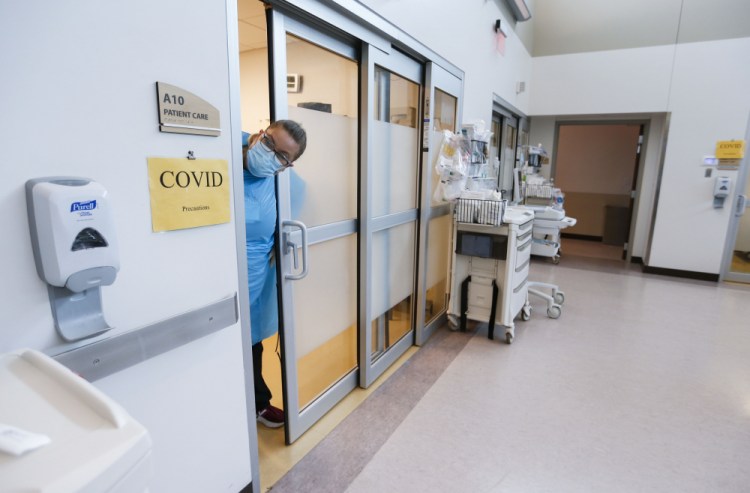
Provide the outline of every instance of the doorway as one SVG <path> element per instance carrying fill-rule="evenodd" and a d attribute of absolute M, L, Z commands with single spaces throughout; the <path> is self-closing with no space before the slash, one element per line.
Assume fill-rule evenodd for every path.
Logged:
<path fill-rule="evenodd" d="M 563 232 L 565 254 L 614 260 L 625 260 L 628 254 L 631 227 L 645 125 L 639 122 L 631 123 L 604 122 L 600 123 L 561 123 L 557 125 L 555 152 L 551 173 L 556 187 L 560 188 L 564 194 L 564 208 L 567 216 L 576 218 L 577 223 Z"/>
<path fill-rule="evenodd" d="M 265 436 L 291 444 L 356 387 L 367 388 L 414 344 L 422 344 L 446 319 L 450 206 L 431 202 L 432 169 L 422 169 L 440 146 L 429 130 L 448 129 L 456 131 L 462 86 L 460 71 L 446 63 L 442 66 L 399 49 L 375 33 L 366 34 L 367 43 L 349 33 L 363 30 L 303 20 L 274 2 L 238 0 L 240 100 L 242 128 L 255 133 L 273 121 L 289 119 L 299 122 L 307 132 L 307 149 L 292 169 L 275 178 L 278 216 L 275 257 L 279 298 L 279 337 L 264 340 L 263 374 L 273 394 L 272 404 L 284 410 L 286 426 L 278 430 L 258 429 L 261 452 Z"/>
<path fill-rule="evenodd" d="M 519 137 L 519 118 L 504 108 L 495 106 L 493 110 L 491 130 L 492 134 L 490 145 L 490 154 L 498 171 L 498 189 L 504 198 L 510 201 L 517 200 L 518 197 L 513 196 L 514 184 L 514 171 L 517 166 L 517 149 L 520 144 Z"/>

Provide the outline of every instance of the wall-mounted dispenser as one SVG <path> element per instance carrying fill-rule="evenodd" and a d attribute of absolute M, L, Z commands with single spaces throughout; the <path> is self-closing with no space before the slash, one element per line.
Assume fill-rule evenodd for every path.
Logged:
<path fill-rule="evenodd" d="M 65 177 L 46 177 L 26 181 L 26 199 L 34 258 L 39 277 L 47 283 L 55 324 L 59 334 L 67 341 L 74 341 L 100 334 L 110 329 L 102 314 L 100 286 L 112 285 L 119 269 L 119 261 L 116 237 L 108 202 L 106 189 L 100 184 L 85 178 Z"/>
<path fill-rule="evenodd" d="M 731 186 L 731 181 L 729 177 L 723 176 L 717 176 L 716 179 L 713 194 L 714 199 L 713 202 L 713 208 L 723 208 L 726 197 L 729 195 L 729 191 Z"/>

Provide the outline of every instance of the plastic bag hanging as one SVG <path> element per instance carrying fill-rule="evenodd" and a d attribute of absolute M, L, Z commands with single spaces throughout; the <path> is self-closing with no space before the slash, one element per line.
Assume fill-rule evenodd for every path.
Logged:
<path fill-rule="evenodd" d="M 468 174 L 469 152 L 467 139 L 444 129 L 440 150 L 436 159 L 435 170 L 440 180 L 433 197 L 436 201 L 449 202 L 456 201 L 465 188 Z"/>

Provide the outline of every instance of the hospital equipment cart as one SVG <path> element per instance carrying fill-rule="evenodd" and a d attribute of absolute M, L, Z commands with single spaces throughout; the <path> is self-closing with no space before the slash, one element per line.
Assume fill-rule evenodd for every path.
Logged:
<path fill-rule="evenodd" d="M 488 323 L 488 337 L 493 340 L 495 323 L 504 326 L 506 343 L 510 344 L 514 337 L 514 319 L 523 310 L 525 320 L 530 313 L 527 290 L 534 212 L 523 208 L 504 207 L 500 217 L 481 212 L 491 201 L 468 201 L 459 199 L 454 216 L 453 267 L 449 308 L 449 319 L 458 323 L 460 329 L 465 330 L 467 319 Z M 478 211 L 473 214 L 464 214 L 468 204 L 469 211 Z"/>
<path fill-rule="evenodd" d="M 533 238 L 531 254 L 537 256 L 550 257 L 553 263 L 557 264 L 560 260 L 561 230 L 570 227 L 575 226 L 577 222 L 575 218 L 566 216 L 564 209 L 549 206 L 531 205 L 525 205 L 535 213 L 533 225 Z"/>

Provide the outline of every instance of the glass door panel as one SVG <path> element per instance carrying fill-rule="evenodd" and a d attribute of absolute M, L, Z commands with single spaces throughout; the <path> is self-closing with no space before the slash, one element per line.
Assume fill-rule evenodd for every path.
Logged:
<path fill-rule="evenodd" d="M 373 218 L 417 208 L 418 148 L 417 133 L 416 129 L 401 125 L 378 121 L 373 124 L 373 131 L 376 144 L 373 150 L 373 162 L 375 166 L 373 170 Z"/>
<path fill-rule="evenodd" d="M 308 144 L 305 153 L 292 170 L 292 218 L 302 221 L 309 227 L 357 218 L 357 138 L 358 124 L 357 87 L 358 67 L 357 63 L 293 36 L 287 36 L 287 56 L 288 70 L 299 80 L 298 92 L 288 92 L 288 118 L 302 123 L 307 133 Z"/>
<path fill-rule="evenodd" d="M 283 324 L 282 343 L 284 370 L 284 406 L 287 419 L 286 433 L 287 443 L 293 442 L 356 386 L 357 354 L 357 273 L 358 269 L 357 198 L 358 170 L 359 66 L 355 60 L 356 50 L 343 46 L 340 41 L 274 12 L 273 60 L 274 70 L 274 120 L 291 119 L 301 124 L 307 135 L 306 150 L 291 170 L 278 175 L 279 226 L 278 245 Z"/>
<path fill-rule="evenodd" d="M 727 281 L 750 283 L 750 156 L 747 152 L 740 165 L 735 184 L 729 198 L 727 198 L 725 207 L 732 207 L 732 211 L 722 265 L 722 272 L 720 278 Z M 750 141 L 750 119 L 749 117 L 746 131 L 745 142 Z"/>
<path fill-rule="evenodd" d="M 363 109 L 367 112 L 363 129 L 361 199 L 362 212 L 360 248 L 360 291 L 365 298 L 361 300 L 360 327 L 360 386 L 366 388 L 405 351 L 413 344 L 414 329 L 417 232 L 419 197 L 421 118 L 421 95 L 422 65 L 395 50 L 388 54 L 367 45 L 363 49 L 362 79 L 364 84 Z"/>
<path fill-rule="evenodd" d="M 417 209 L 419 160 L 419 135 L 418 131 L 419 85 L 376 65 L 374 73 L 374 99 L 375 119 L 372 123 L 371 217 L 376 218 Z M 371 328 L 373 332 L 373 344 L 370 352 L 373 361 L 413 329 L 412 309 L 415 268 L 414 260 L 416 243 L 415 224 L 413 220 L 404 224 L 375 232 L 372 237 L 372 265 L 370 289 L 372 312 Z"/>
<path fill-rule="evenodd" d="M 500 114 L 493 112 L 491 127 L 492 134 L 490 144 L 490 160 L 493 166 L 496 166 L 498 171 L 498 188 L 500 185 L 500 162 L 501 154 L 500 150 L 502 131 L 502 117 Z"/>
<path fill-rule="evenodd" d="M 427 277 L 425 299 L 425 324 L 429 324 L 447 309 L 448 283 L 448 276 L 450 265 L 450 250 L 451 228 L 452 223 L 451 216 L 448 214 L 430 219 L 428 228 L 431 236 L 436 239 L 428 244 L 426 268 Z"/>
<path fill-rule="evenodd" d="M 750 274 L 750 214 L 746 210 L 745 214 L 740 219 L 737 239 L 733 251 L 733 255 L 731 267 L 731 272 L 746 274 Z"/>
<path fill-rule="evenodd" d="M 430 121 L 434 122 L 429 129 L 430 135 L 429 141 L 430 145 L 430 154 L 436 158 L 441 146 L 443 137 L 443 130 L 447 130 L 451 132 L 456 132 L 457 104 L 457 98 L 437 88 L 434 91 L 434 118 Z M 438 188 L 439 176 L 434 169 L 435 162 L 433 159 L 428 166 L 427 173 L 431 176 L 432 190 L 433 192 L 430 197 L 431 206 L 441 205 L 444 203 L 433 198 L 434 192 Z"/>
<path fill-rule="evenodd" d="M 402 225 L 373 233 L 372 247 L 372 274 L 370 291 L 373 317 L 371 323 L 373 334 L 373 343 L 371 354 L 373 360 L 412 330 L 412 310 L 414 282 L 414 254 L 416 235 L 413 221 Z"/>
<path fill-rule="evenodd" d="M 515 159 L 517 132 L 517 124 L 515 118 L 505 118 L 501 139 L 502 141 L 500 172 L 500 188 L 503 192 L 503 198 L 511 199 L 513 184 L 513 170 L 515 166 Z"/>
<path fill-rule="evenodd" d="M 311 245 L 309 251 L 310 272 L 304 279 L 294 284 L 294 308 L 296 339 L 298 395 L 300 409 L 303 409 L 344 376 L 357 368 L 357 281 L 355 268 L 357 259 L 357 234 L 352 234 L 345 237 Z"/>
<path fill-rule="evenodd" d="M 747 209 L 750 204 L 747 199 L 750 195 L 750 180 L 745 180 L 747 181 L 744 193 L 744 208 L 742 198 L 738 204 L 739 210 L 736 211 L 738 218 L 736 239 L 735 239 L 731 254 L 730 272 L 735 276 L 735 280 L 746 282 L 750 282 L 750 210 Z"/>

